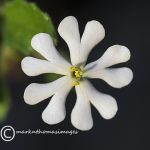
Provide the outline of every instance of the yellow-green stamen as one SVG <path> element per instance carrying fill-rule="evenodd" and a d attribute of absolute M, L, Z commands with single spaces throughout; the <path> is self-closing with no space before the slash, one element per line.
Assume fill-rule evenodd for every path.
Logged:
<path fill-rule="evenodd" d="M 79 85 L 79 80 L 82 78 L 83 72 L 79 67 L 73 66 L 71 67 L 70 68 L 70 74 L 72 79 L 72 83 L 74 86 Z"/>
<path fill-rule="evenodd" d="M 79 85 L 79 82 L 77 81 L 72 80 L 72 85 L 75 86 Z"/>

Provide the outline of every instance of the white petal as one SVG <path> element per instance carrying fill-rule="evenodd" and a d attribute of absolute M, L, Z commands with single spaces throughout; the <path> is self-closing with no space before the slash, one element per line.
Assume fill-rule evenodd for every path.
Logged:
<path fill-rule="evenodd" d="M 132 81 L 133 77 L 133 71 L 132 73 L 131 69 L 124 67 L 120 68 L 110 68 L 102 69 L 95 71 L 90 71 L 90 70 L 86 73 L 87 77 L 92 78 L 98 78 L 103 80 L 113 87 L 117 88 L 121 88 L 127 85 Z"/>
<path fill-rule="evenodd" d="M 67 75 L 69 71 L 68 70 L 70 69 L 66 68 L 61 67 L 63 66 L 59 66 L 56 64 L 54 64 L 46 60 L 43 60 L 31 57 L 26 57 L 22 60 L 21 65 L 23 72 L 29 76 L 35 76 L 46 73 L 55 73 L 60 74 Z"/>
<path fill-rule="evenodd" d="M 35 51 L 36 50 L 38 52 L 48 60 L 55 63 L 60 64 L 64 66 L 70 66 L 70 65 L 58 52 L 55 48 L 53 43 L 52 39 L 49 34 L 44 33 L 41 33 L 37 34 L 33 37 L 31 41 L 31 45 Z"/>
<path fill-rule="evenodd" d="M 85 81 L 87 82 L 84 82 L 84 88 L 86 88 L 88 96 L 88 98 L 89 98 L 91 102 L 99 112 L 103 118 L 108 119 L 110 119 L 114 117 L 118 109 L 116 101 L 112 96 L 105 94 L 102 93 L 96 90 L 89 81 Z"/>
<path fill-rule="evenodd" d="M 71 16 L 64 18 L 59 25 L 58 30 L 59 33 L 62 38 L 64 39 L 68 46 L 70 51 L 70 55 L 72 64 L 74 65 L 78 64 L 79 60 L 79 56 L 80 44 L 80 36 L 79 32 L 78 23 L 75 17 Z"/>
<path fill-rule="evenodd" d="M 58 91 L 56 93 L 52 98 L 50 101 L 50 102 L 44 111 L 43 110 L 42 117 L 43 121 L 47 123 L 48 124 L 56 124 L 64 120 L 64 119 L 66 115 L 65 104 L 66 98 L 68 94 L 72 87 L 71 81 L 69 84 L 69 82 L 62 87 L 64 88 L 62 88 Z"/>
<path fill-rule="evenodd" d="M 88 70 L 94 70 L 92 69 L 96 70 L 97 69 L 109 67 L 113 65 L 125 62 L 129 60 L 130 58 L 130 52 L 128 48 L 124 46 L 119 45 L 115 45 L 110 47 L 109 47 L 103 55 L 103 56 L 96 61 L 91 63 L 87 65 L 86 65 L 85 69 Z"/>
<path fill-rule="evenodd" d="M 71 115 L 71 121 L 74 127 L 75 127 L 80 130 L 88 130 L 92 128 L 93 124 L 93 122 L 91 114 L 91 110 L 90 103 L 88 99 L 84 89 L 79 85 L 80 86 L 76 86 L 77 99 Z"/>
<path fill-rule="evenodd" d="M 80 55 L 81 59 L 80 57 L 81 64 L 83 63 L 85 64 L 89 54 L 93 48 L 94 47 L 103 39 L 105 35 L 105 31 L 103 26 L 102 26 L 100 22 L 94 20 L 89 22 L 88 22 L 85 27 L 85 28 L 81 41 L 81 57 Z"/>
<path fill-rule="evenodd" d="M 58 91 L 59 89 L 63 88 L 64 85 L 68 83 L 66 82 L 70 82 L 68 77 L 64 76 L 64 77 L 58 79 L 50 83 L 43 84 L 33 83 L 28 86 L 25 90 L 24 95 L 24 99 L 27 104 L 33 105 L 38 103 L 45 99 L 46 99 L 50 97 Z"/>

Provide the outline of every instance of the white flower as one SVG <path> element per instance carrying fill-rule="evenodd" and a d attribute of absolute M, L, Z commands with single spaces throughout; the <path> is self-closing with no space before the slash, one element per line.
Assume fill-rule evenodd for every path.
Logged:
<path fill-rule="evenodd" d="M 42 118 L 46 123 L 51 124 L 56 124 L 64 120 L 66 115 L 65 106 L 65 101 L 68 94 L 73 86 L 75 86 L 77 97 L 76 103 L 71 114 L 71 121 L 74 127 L 81 130 L 88 130 L 92 128 L 93 122 L 91 112 L 91 108 L 90 103 L 92 103 L 98 111 L 102 117 L 106 119 L 110 119 L 114 117 L 118 109 L 116 101 L 112 96 L 102 93 L 96 90 L 92 85 L 86 78 L 99 78 L 103 80 L 113 87 L 118 88 L 124 87 L 130 83 L 133 78 L 133 74 L 131 70 L 125 67 L 119 68 L 109 68 L 110 66 L 128 61 L 130 58 L 130 53 L 129 49 L 124 46 L 116 45 L 109 47 L 102 57 L 95 61 L 86 65 L 85 65 L 89 54 L 94 46 L 98 44 L 105 36 L 105 31 L 103 27 L 99 22 L 94 20 L 87 23 L 83 34 L 81 40 L 79 32 L 78 23 L 75 17 L 69 16 L 62 20 L 58 28 L 58 31 L 60 35 L 65 41 L 69 47 L 71 60 L 71 64 L 62 57 L 55 48 L 51 38 L 48 34 L 44 33 L 40 33 L 34 36 L 31 42 L 33 49 L 40 53 L 47 60 L 43 60 L 31 57 L 25 57 L 22 61 L 22 71 L 29 76 L 36 76 L 45 73 L 55 73 L 64 75 L 64 76 L 50 83 L 44 84 L 33 83 L 28 86 L 25 90 L 24 95 L 24 99 L 27 104 L 33 105 L 38 103 L 52 96 L 53 96 L 50 101 L 48 105 L 42 114 Z"/>

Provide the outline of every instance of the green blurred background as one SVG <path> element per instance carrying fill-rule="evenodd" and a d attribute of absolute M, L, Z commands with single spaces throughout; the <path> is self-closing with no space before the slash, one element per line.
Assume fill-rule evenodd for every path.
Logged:
<path fill-rule="evenodd" d="M 3 121 L 6 117 L 9 110 L 9 108 L 11 104 L 11 98 L 9 93 L 9 88 L 7 85 L 6 79 L 8 76 L 15 80 L 21 80 L 21 75 L 19 70 L 18 70 L 21 60 L 24 56 L 30 55 L 38 57 L 42 57 L 41 56 L 34 52 L 31 47 L 30 43 L 32 36 L 40 32 L 49 33 L 53 39 L 53 40 L 56 46 L 57 42 L 57 36 L 51 19 L 48 14 L 47 14 L 39 9 L 35 3 L 30 3 L 25 0 L 3 0 L 0 4 L 0 121 Z M 52 80 L 58 77 L 55 75 L 50 76 L 45 78 L 50 80 Z"/>

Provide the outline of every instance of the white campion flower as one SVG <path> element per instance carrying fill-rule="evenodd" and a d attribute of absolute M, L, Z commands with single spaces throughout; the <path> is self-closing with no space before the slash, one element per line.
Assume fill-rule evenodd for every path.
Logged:
<path fill-rule="evenodd" d="M 36 35 L 32 38 L 31 44 L 33 49 L 40 53 L 47 60 L 43 60 L 31 57 L 25 57 L 22 61 L 21 65 L 23 72 L 29 76 L 36 76 L 45 73 L 54 73 L 64 75 L 64 76 L 50 83 L 43 84 L 35 83 L 30 84 L 25 90 L 24 95 L 24 99 L 27 104 L 33 105 L 38 103 L 52 96 L 51 100 L 45 110 L 43 111 L 42 116 L 43 121 L 49 124 L 56 124 L 64 120 L 66 115 L 65 104 L 66 98 L 71 89 L 75 86 L 77 97 L 76 103 L 72 111 L 71 116 L 71 121 L 74 127 L 80 130 L 88 130 L 92 128 L 93 122 L 91 112 L 91 108 L 90 103 L 93 104 L 103 118 L 110 119 L 114 117 L 118 109 L 116 101 L 112 96 L 98 92 L 86 78 L 98 78 L 103 80 L 111 86 L 116 88 L 120 88 L 125 86 L 129 84 L 133 78 L 133 74 L 131 69 L 125 67 L 119 68 L 109 68 L 110 66 L 128 61 L 130 58 L 130 52 L 128 48 L 120 45 L 116 45 L 109 47 L 102 57 L 95 61 L 86 65 L 85 65 L 89 54 L 94 46 L 98 44 L 105 36 L 105 31 L 103 27 L 99 22 L 94 20 L 90 21 L 86 24 L 84 32 L 81 39 L 80 38 L 78 23 L 75 17 L 70 16 L 63 19 L 58 27 L 58 31 L 61 37 L 64 39 L 68 46 L 70 51 L 71 63 L 70 63 L 61 56 L 55 48 L 51 38 L 48 34 L 44 33 L 40 33 Z"/>

